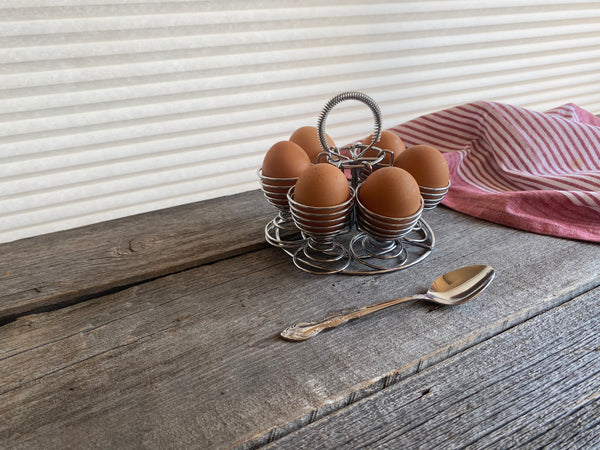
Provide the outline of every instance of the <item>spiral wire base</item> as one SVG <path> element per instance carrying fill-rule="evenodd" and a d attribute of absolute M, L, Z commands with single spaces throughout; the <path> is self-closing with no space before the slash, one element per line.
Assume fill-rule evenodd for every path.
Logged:
<path fill-rule="evenodd" d="M 408 268 L 425 259 L 431 252 L 436 244 L 432 229 L 423 219 L 419 219 L 417 225 L 406 235 L 399 239 L 388 241 L 382 241 L 375 239 L 366 232 L 359 233 L 351 239 L 349 249 L 353 259 L 359 263 L 370 268 L 370 273 L 385 273 Z"/>
<path fill-rule="evenodd" d="M 316 242 L 313 238 L 309 238 L 306 242 L 294 252 L 292 256 L 294 264 L 300 269 L 306 272 L 318 274 L 331 274 L 340 272 L 346 269 L 351 263 L 351 258 L 349 252 L 341 243 L 333 241 L 327 242 Z"/>
<path fill-rule="evenodd" d="M 270 245 L 281 248 L 294 248 L 301 244 L 305 241 L 305 237 L 296 226 L 290 214 L 285 212 L 280 211 L 278 215 L 265 225 L 265 239 Z"/>

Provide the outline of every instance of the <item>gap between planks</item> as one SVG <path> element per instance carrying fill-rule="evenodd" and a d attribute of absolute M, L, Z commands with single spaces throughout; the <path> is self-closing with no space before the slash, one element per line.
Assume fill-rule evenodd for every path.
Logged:
<path fill-rule="evenodd" d="M 140 281 L 120 286 L 116 286 L 103 291 L 78 297 L 30 309 L 21 313 L 10 315 L 0 316 L 0 327 L 7 325 L 23 317 L 36 314 L 50 312 L 71 306 L 80 303 L 111 295 L 167 277 L 195 269 L 202 266 L 209 266 L 218 262 L 223 261 L 240 256 L 239 254 L 234 254 L 229 256 L 225 256 L 215 260 L 167 273 L 151 278 L 144 279 Z M 243 253 L 251 253 L 259 251 L 264 247 L 253 249 L 248 249 Z"/>
<path fill-rule="evenodd" d="M 165 276 L 265 248 L 264 225 L 276 215 L 276 210 L 266 202 L 261 191 L 256 190 L 99 223 L 6 243 L 0 244 L 3 260 L 0 264 L 0 326 L 28 314 L 49 311 L 96 298 Z"/>

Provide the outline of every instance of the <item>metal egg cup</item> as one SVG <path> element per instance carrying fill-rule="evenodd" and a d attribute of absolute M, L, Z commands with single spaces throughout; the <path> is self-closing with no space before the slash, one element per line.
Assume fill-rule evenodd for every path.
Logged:
<path fill-rule="evenodd" d="M 359 92 L 346 92 L 333 97 L 323 108 L 318 121 L 319 140 L 324 151 L 318 157 L 319 162 L 327 162 L 350 174 L 350 199 L 342 204 L 329 207 L 313 207 L 298 203 L 294 198 L 294 187 L 296 179 L 268 178 L 258 171 L 261 187 L 268 202 L 279 210 L 278 215 L 265 226 L 265 238 L 270 244 L 280 248 L 290 255 L 296 267 L 308 273 L 323 274 L 339 273 L 357 275 L 386 273 L 409 268 L 429 256 L 435 245 L 435 238 L 432 228 L 421 218 L 423 211 L 435 208 L 447 193 L 450 183 L 445 188 L 429 188 L 420 186 L 421 200 L 420 208 L 412 216 L 401 218 L 392 218 L 379 215 L 367 209 L 358 199 L 361 184 L 368 175 L 379 168 L 393 165 L 393 153 L 373 146 L 381 136 L 381 116 L 378 105 L 369 97 Z M 372 142 L 368 145 L 359 142 L 339 148 L 329 147 L 325 138 L 325 121 L 331 109 L 345 100 L 357 100 L 366 104 L 372 111 L 375 121 Z M 375 156 L 365 156 L 370 149 L 378 151 Z M 389 164 L 382 163 L 389 154 Z"/>
<path fill-rule="evenodd" d="M 287 196 L 292 217 L 296 225 L 306 238 L 305 242 L 292 253 L 293 262 L 298 268 L 310 272 L 321 272 L 334 273 L 344 270 L 351 264 L 351 257 L 346 247 L 336 240 L 336 236 L 350 231 L 351 219 L 354 206 L 355 192 L 352 187 L 350 197 L 346 202 L 339 205 L 328 207 L 314 207 L 300 204 L 294 200 L 294 187 L 290 187 Z"/>
<path fill-rule="evenodd" d="M 276 178 L 264 176 L 259 168 L 258 174 L 262 190 L 268 202 L 279 210 L 278 215 L 265 225 L 265 238 L 268 243 L 279 248 L 295 248 L 303 243 L 305 239 L 296 225 L 291 216 L 287 197 L 288 190 L 295 185 L 297 178 Z"/>
<path fill-rule="evenodd" d="M 429 210 L 435 208 L 442 200 L 448 191 L 450 187 L 450 181 L 446 186 L 442 188 L 435 188 L 419 186 L 421 195 L 423 199 L 424 203 L 424 209 Z"/>

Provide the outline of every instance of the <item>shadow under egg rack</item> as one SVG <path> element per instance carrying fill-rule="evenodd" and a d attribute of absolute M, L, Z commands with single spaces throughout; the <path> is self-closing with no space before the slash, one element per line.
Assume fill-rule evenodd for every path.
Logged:
<path fill-rule="evenodd" d="M 359 200 L 360 185 L 374 170 L 393 165 L 393 152 L 373 146 L 380 140 L 382 124 L 379 106 L 371 97 L 359 92 L 344 92 L 330 99 L 325 105 L 318 119 L 317 130 L 323 152 L 319 154 L 318 161 L 330 163 L 344 172 L 350 183 L 350 199 L 344 203 L 331 207 L 313 207 L 297 203 L 294 199 L 294 186 L 297 178 L 273 178 L 264 176 L 259 168 L 258 173 L 262 190 L 268 202 L 279 210 L 278 215 L 265 226 L 265 238 L 268 243 L 285 251 L 299 269 L 309 273 L 320 274 L 340 273 L 354 275 L 379 274 L 405 269 L 419 263 L 431 253 L 435 245 L 435 237 L 432 229 L 422 217 L 423 211 L 435 208 L 447 193 L 450 184 L 443 188 L 430 188 L 419 186 L 421 197 L 421 205 L 417 212 L 409 217 L 391 218 L 378 215 L 365 208 Z M 371 143 L 367 145 L 359 142 L 339 148 L 329 146 L 326 139 L 325 124 L 330 111 L 337 105 L 345 100 L 356 100 L 368 105 L 373 115 L 375 124 Z"/>

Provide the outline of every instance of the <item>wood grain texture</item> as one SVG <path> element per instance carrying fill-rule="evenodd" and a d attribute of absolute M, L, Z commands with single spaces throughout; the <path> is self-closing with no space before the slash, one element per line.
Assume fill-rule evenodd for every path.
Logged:
<path fill-rule="evenodd" d="M 530 234 L 480 221 L 441 207 L 428 213 L 428 221 L 436 231 L 439 242 L 430 258 L 409 270 L 380 276 L 314 276 L 298 271 L 280 249 L 267 248 L 164 277 L 111 294 L 57 310 L 23 317 L 0 328 L 0 442 L 10 442 L 10 448 L 194 447 L 203 448 L 262 445 L 378 391 L 599 285 L 598 245 Z M 454 308 L 441 308 L 421 303 L 406 304 L 323 334 L 299 345 L 277 339 L 278 332 L 290 323 L 322 316 L 325 312 L 427 290 L 428 283 L 447 270 L 474 263 L 488 263 L 498 271 L 495 282 L 476 301 Z M 550 260 L 555 270 L 547 270 Z"/>
<path fill-rule="evenodd" d="M 513 448 L 520 445 L 529 448 L 596 448 L 600 443 L 600 336 L 597 332 L 597 325 L 600 321 L 600 288 L 536 317 L 372 396 L 345 408 L 275 442 L 270 448 L 292 449 L 327 448 Z"/>
<path fill-rule="evenodd" d="M 0 268 L 0 322 L 8 317 L 78 300 L 117 288 L 264 247 L 264 226 L 277 212 L 266 201 L 259 190 L 162 210 L 65 231 L 34 237 L 0 245 L 0 252 L 3 256 Z"/>

